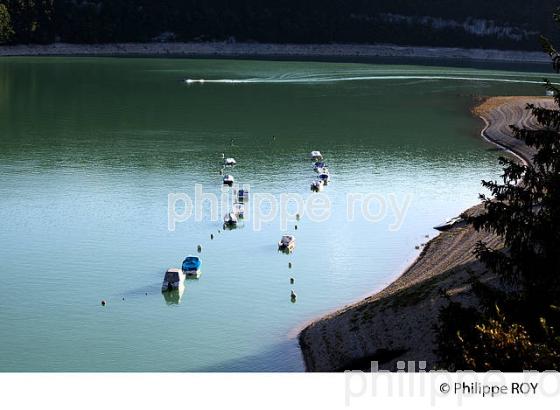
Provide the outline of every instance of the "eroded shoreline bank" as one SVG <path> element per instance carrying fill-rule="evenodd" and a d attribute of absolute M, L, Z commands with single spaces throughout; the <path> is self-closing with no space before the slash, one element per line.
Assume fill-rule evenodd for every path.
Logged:
<path fill-rule="evenodd" d="M 253 43 L 200 42 L 202 43 L 125 43 L 103 44 L 79 44 L 57 43 L 46 45 L 22 45 L 0 46 L 0 56 L 127 56 L 192 57 L 249 58 L 268 58 L 291 59 L 301 58 L 338 59 L 361 59 L 391 57 L 419 59 L 442 59 L 460 61 L 476 61 L 518 63 L 546 63 L 550 60 L 543 52 L 485 49 L 471 49 L 440 47 L 412 47 L 381 44 L 279 44 Z"/>
<path fill-rule="evenodd" d="M 383 290 L 359 302 L 344 307 L 313 322 L 302 330 L 299 339 L 307 371 L 368 370 L 372 360 L 378 361 L 380 369 L 396 370 L 397 361 L 425 361 L 428 369 L 436 367 L 438 360 L 435 330 L 439 311 L 447 302 L 447 298 L 467 306 L 477 305 L 477 301 L 471 289 L 471 279 L 473 275 L 485 283 L 498 285 L 497 276 L 487 272 L 485 268 L 473 255 L 475 244 L 481 240 L 498 247 L 501 241 L 493 235 L 485 232 L 476 232 L 471 226 L 458 226 L 442 233 L 427 243 L 419 257 L 402 275 Z M 535 123 L 525 108 L 528 102 L 543 106 L 552 105 L 552 99 L 540 97 L 491 97 L 473 109 L 473 113 L 483 119 L 486 125 L 480 135 L 501 148 L 510 151 L 525 161 L 531 161 L 533 151 L 512 136 L 509 124 L 515 124 L 522 127 L 534 127 Z M 482 206 L 478 205 L 466 210 L 464 214 L 472 214 L 482 211 Z"/>

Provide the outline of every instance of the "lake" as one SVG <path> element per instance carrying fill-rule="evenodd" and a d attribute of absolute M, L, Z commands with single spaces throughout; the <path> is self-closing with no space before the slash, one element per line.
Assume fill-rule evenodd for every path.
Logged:
<path fill-rule="evenodd" d="M 378 64 L 182 59 L 56 58 L 1 58 L 0 67 L 0 371 L 304 371 L 296 330 L 313 318 L 378 290 L 394 280 L 419 253 L 416 247 L 437 233 L 431 227 L 477 203 L 481 179 L 499 178 L 498 151 L 480 138 L 482 122 L 470 114 L 474 95 L 543 95 L 540 72 L 471 68 Z M 250 205 L 259 193 L 278 198 L 287 193 L 306 202 L 319 197 L 329 202 L 329 216 L 321 221 L 305 214 L 296 222 L 292 206 L 288 217 L 271 214 L 272 205 L 264 204 L 260 230 L 252 217 L 236 230 L 222 231 L 221 214 L 212 219 L 210 202 L 203 203 L 199 217 L 177 223 L 175 231 L 169 231 L 168 195 L 180 193 L 194 198 L 197 184 L 208 196 L 222 194 L 221 155 L 237 159 L 237 166 L 226 170 L 240 183 L 250 185 Z M 201 244 L 202 274 L 199 280 L 188 280 L 182 296 L 161 294 L 164 271 L 177 266 Z M 311 193 L 310 184 L 316 176 L 308 156 L 311 149 L 323 152 L 333 180 L 320 194 Z M 291 256 L 277 252 L 277 242 L 285 232 L 295 234 L 298 245 Z M 358 202 L 350 218 L 348 198 L 372 198 L 365 212 Z M 294 304 L 289 296 L 292 290 L 298 294 Z"/>

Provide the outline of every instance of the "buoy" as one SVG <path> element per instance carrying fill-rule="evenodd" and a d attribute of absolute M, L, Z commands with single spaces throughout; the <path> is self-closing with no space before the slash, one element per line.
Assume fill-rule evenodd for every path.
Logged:
<path fill-rule="evenodd" d="M 415 249 L 418 250 L 420 249 L 420 246 L 416 245 L 418 246 L 415 246 Z"/>
<path fill-rule="evenodd" d="M 145 295 L 147 296 L 148 294 L 146 291 Z"/>
<path fill-rule="evenodd" d="M 122 300 L 124 301 L 125 299 L 123 296 Z"/>
<path fill-rule="evenodd" d="M 296 231 L 298 229 L 298 225 L 296 224 L 294 228 L 295 228 Z"/>
<path fill-rule="evenodd" d="M 291 270 L 292 266 L 292 264 L 293 263 L 289 262 L 288 266 Z"/>
<path fill-rule="evenodd" d="M 300 219 L 300 215 L 298 212 L 296 215 L 296 220 L 299 221 Z"/>
<path fill-rule="evenodd" d="M 212 233 L 210 236 L 211 240 L 215 239 L 214 238 L 214 236 Z"/>
<path fill-rule="evenodd" d="M 425 235 L 425 238 L 429 238 L 429 235 Z"/>
<path fill-rule="evenodd" d="M 198 253 L 200 253 L 202 250 L 202 246 L 200 245 L 198 245 L 197 248 Z"/>
<path fill-rule="evenodd" d="M 101 303 L 102 306 L 106 306 L 106 301 L 104 300 L 102 300 Z"/>
<path fill-rule="evenodd" d="M 217 233 L 218 231 L 218 234 L 222 232 L 218 229 Z"/>
<path fill-rule="evenodd" d="M 296 294 L 292 289 L 291 294 L 291 299 L 292 303 L 296 303 L 295 302 L 297 298 L 297 295 Z"/>
<path fill-rule="evenodd" d="M 294 284 L 295 283 L 295 279 L 293 278 L 294 277 L 290 278 L 290 284 Z"/>
<path fill-rule="evenodd" d="M 223 160 L 224 158 L 225 160 L 225 154 L 223 153 L 221 155 Z"/>

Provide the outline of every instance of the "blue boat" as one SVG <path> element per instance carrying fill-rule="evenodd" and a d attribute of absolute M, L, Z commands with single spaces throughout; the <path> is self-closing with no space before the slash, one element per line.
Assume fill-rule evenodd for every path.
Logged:
<path fill-rule="evenodd" d="M 196 277 L 198 278 L 200 274 L 200 270 L 201 262 L 200 258 L 195 256 L 187 256 L 184 260 L 182 265 L 182 269 L 186 276 L 192 277 Z"/>
<path fill-rule="evenodd" d="M 314 171 L 321 174 L 326 173 L 328 173 L 328 169 L 325 163 L 326 162 L 316 162 L 314 165 Z"/>
<path fill-rule="evenodd" d="M 241 202 L 248 200 L 249 195 L 249 191 L 245 189 L 240 189 L 238 192 L 238 200 Z"/>
<path fill-rule="evenodd" d="M 323 173 L 321 174 L 318 177 L 321 182 L 322 180 L 324 184 L 328 184 L 329 181 L 330 183 L 330 175 L 326 173 Z"/>

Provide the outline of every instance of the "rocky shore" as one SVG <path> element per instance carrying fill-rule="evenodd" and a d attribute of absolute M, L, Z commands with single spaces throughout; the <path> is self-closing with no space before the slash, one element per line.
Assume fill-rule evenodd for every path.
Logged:
<path fill-rule="evenodd" d="M 349 370 L 369 370 L 372 361 L 378 361 L 380 369 L 397 370 L 397 361 L 425 361 L 428 369 L 436 368 L 438 360 L 435 329 L 440 308 L 447 304 L 447 298 L 471 306 L 478 304 L 470 284 L 473 276 L 488 284 L 499 286 L 499 279 L 487 270 L 473 255 L 474 248 L 479 239 L 495 247 L 500 247 L 500 239 L 486 232 L 476 232 L 472 227 L 459 224 L 428 242 L 419 257 L 399 278 L 382 291 L 359 302 L 312 322 L 300 333 L 299 338 L 307 371 L 326 372 Z M 509 128 L 510 123 L 532 128 L 535 124 L 525 107 L 530 102 L 540 105 L 552 105 L 552 99 L 535 97 L 494 97 L 486 100 L 472 111 L 487 123 L 481 136 L 497 145 L 514 153 L 525 161 L 531 161 L 533 152 L 513 137 Z M 482 211 L 482 205 L 478 205 L 464 212 L 470 214 Z"/>
<path fill-rule="evenodd" d="M 432 59 L 444 59 L 466 61 L 504 62 L 519 63 L 549 63 L 548 56 L 541 52 L 433 47 L 411 47 L 381 44 L 376 45 L 358 44 L 274 44 L 252 43 L 203 42 L 201 43 L 127 43 L 105 44 L 77 44 L 57 43 L 46 45 L 26 45 L 0 46 L 0 56 L 170 56 L 193 57 L 254 58 L 262 58 L 349 59 L 364 59 L 380 57 L 390 57 Z"/>

